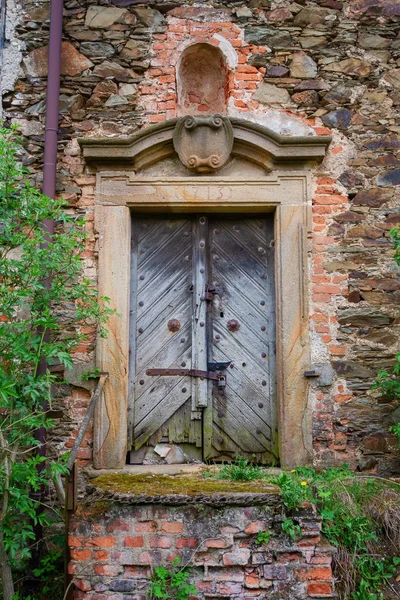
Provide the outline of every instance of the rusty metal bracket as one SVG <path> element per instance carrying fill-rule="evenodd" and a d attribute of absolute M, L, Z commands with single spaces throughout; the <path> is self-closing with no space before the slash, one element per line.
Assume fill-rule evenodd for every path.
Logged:
<path fill-rule="evenodd" d="M 146 375 L 151 376 L 185 376 L 198 377 L 206 379 L 219 380 L 221 376 L 217 373 L 213 372 L 194 369 L 164 368 L 155 368 L 146 370 Z"/>
<path fill-rule="evenodd" d="M 206 285 L 204 297 L 203 295 L 200 300 L 211 301 L 213 300 L 214 295 L 217 295 L 222 296 L 223 291 L 222 287 L 217 287 L 213 285 Z"/>

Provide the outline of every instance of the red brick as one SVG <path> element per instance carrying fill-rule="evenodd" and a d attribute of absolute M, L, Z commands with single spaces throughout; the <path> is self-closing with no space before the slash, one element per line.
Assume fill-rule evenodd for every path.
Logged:
<path fill-rule="evenodd" d="M 261 80 L 262 76 L 261 74 L 257 72 L 258 73 L 236 73 L 236 80 L 239 81 L 255 81 L 257 82 Z"/>
<path fill-rule="evenodd" d="M 108 552 L 100 550 L 95 550 L 94 553 L 94 559 L 98 561 L 108 560 L 109 557 Z"/>
<path fill-rule="evenodd" d="M 163 522 L 161 528 L 162 532 L 165 533 L 181 533 L 185 524 L 182 522 Z"/>
<path fill-rule="evenodd" d="M 249 534 L 253 534 L 257 533 L 261 531 L 265 531 L 265 522 L 261 521 L 256 521 L 251 523 L 244 529 L 244 533 Z"/>
<path fill-rule="evenodd" d="M 307 585 L 307 594 L 318 595 L 322 596 L 325 595 L 331 595 L 332 593 L 332 584 L 330 583 L 322 583 L 312 582 Z"/>
<path fill-rule="evenodd" d="M 149 552 L 144 552 L 140 555 L 139 560 L 139 562 L 143 564 L 153 564 L 153 558 Z"/>
<path fill-rule="evenodd" d="M 92 551 L 90 550 L 77 550 L 71 549 L 70 554 L 71 554 L 71 558 L 72 560 L 85 561 L 90 560 L 92 557 Z"/>
<path fill-rule="evenodd" d="M 176 541 L 176 547 L 177 549 L 188 548 L 196 548 L 198 545 L 198 539 L 194 538 L 178 538 Z"/>
<path fill-rule="evenodd" d="M 346 197 L 339 195 L 332 194 L 326 195 L 317 195 L 319 194 L 315 195 L 313 199 L 313 203 L 318 204 L 324 205 L 339 204 L 346 204 L 348 201 Z"/>
<path fill-rule="evenodd" d="M 260 583 L 260 578 L 255 574 L 249 574 L 245 579 L 245 587 L 250 588 L 258 588 Z"/>
<path fill-rule="evenodd" d="M 143 536 L 137 535 L 139 536 L 127 536 L 124 541 L 124 545 L 127 547 L 143 547 L 144 543 L 144 539 Z"/>
<path fill-rule="evenodd" d="M 212 548 L 219 549 L 226 548 L 232 545 L 232 542 L 229 541 L 225 538 L 212 538 L 214 539 L 209 539 L 204 542 L 203 546 L 207 547 L 208 548 Z"/>
<path fill-rule="evenodd" d="M 112 536 L 98 536 L 100 537 L 95 537 L 91 538 L 87 541 L 87 545 L 91 545 L 99 547 L 110 548 L 114 546 L 116 542 L 116 538 Z"/>
<path fill-rule="evenodd" d="M 69 547 L 80 547 L 85 546 L 85 538 L 81 537 L 69 536 L 68 539 L 68 543 Z"/>
<path fill-rule="evenodd" d="M 223 564 L 228 566 L 231 565 L 245 565 L 249 563 L 250 557 L 250 550 L 246 549 L 236 550 L 232 552 L 225 553 L 223 556 Z"/>
<path fill-rule="evenodd" d="M 312 296 L 312 300 L 315 302 L 330 302 L 331 298 L 331 295 L 329 294 L 313 294 Z"/>
<path fill-rule="evenodd" d="M 223 594 L 231 596 L 233 595 L 242 594 L 243 591 L 241 583 L 222 583 L 218 585 L 218 590 L 220 594 Z"/>
<path fill-rule="evenodd" d="M 75 585 L 79 590 L 84 591 L 90 591 L 91 589 L 91 585 L 90 581 L 82 579 L 75 579 L 74 582 Z"/>
<path fill-rule="evenodd" d="M 106 530 L 108 532 L 119 531 L 123 531 L 127 532 L 130 528 L 130 524 L 127 522 L 122 521 L 118 519 L 116 519 L 107 525 Z"/>
<path fill-rule="evenodd" d="M 172 544 L 171 540 L 169 537 L 163 536 L 154 536 L 150 538 L 150 547 L 153 548 L 162 548 L 167 549 L 171 548 Z"/>
<path fill-rule="evenodd" d="M 148 520 L 150 521 L 139 521 L 134 523 L 134 531 L 141 533 L 154 533 L 157 529 L 157 525 L 156 521 L 152 520 Z"/>
<path fill-rule="evenodd" d="M 112 576 L 112 577 L 117 576 L 120 572 L 120 567 L 116 565 L 95 565 L 94 567 L 94 571 L 97 575 Z"/>
<path fill-rule="evenodd" d="M 308 569 L 303 569 L 300 574 L 300 578 L 304 580 L 316 580 L 321 581 L 328 580 L 332 580 L 332 571 L 330 567 L 313 567 Z"/>

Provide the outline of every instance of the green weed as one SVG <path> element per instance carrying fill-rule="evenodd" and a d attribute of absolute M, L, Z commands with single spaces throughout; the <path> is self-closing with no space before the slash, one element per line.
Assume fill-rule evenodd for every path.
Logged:
<path fill-rule="evenodd" d="M 296 541 L 301 535 L 302 531 L 300 526 L 295 524 L 293 520 L 289 518 L 287 518 L 283 520 L 282 525 L 282 530 L 294 541 Z"/>
<path fill-rule="evenodd" d="M 271 536 L 271 533 L 267 531 L 260 531 L 259 533 L 258 531 L 257 537 L 255 541 L 255 544 L 259 546 L 268 544 L 269 541 Z"/>
<path fill-rule="evenodd" d="M 235 481 L 252 481 L 263 477 L 263 472 L 262 468 L 245 458 L 240 456 L 236 456 L 235 461 L 229 464 L 223 465 L 219 471 L 217 478 L 222 479 L 229 479 Z"/>
<path fill-rule="evenodd" d="M 190 595 L 196 594 L 197 590 L 195 586 L 188 583 L 190 575 L 190 569 L 180 567 L 180 557 L 175 557 L 170 567 L 163 566 L 155 567 L 150 585 L 150 599 L 164 599 L 187 600 Z"/>

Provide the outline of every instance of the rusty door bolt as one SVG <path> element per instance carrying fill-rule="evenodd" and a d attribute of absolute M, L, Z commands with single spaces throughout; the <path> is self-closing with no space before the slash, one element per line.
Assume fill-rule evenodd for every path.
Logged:
<path fill-rule="evenodd" d="M 232 319 L 227 322 L 227 326 L 228 330 L 232 332 L 236 332 L 238 331 L 240 327 L 240 323 L 236 320 L 234 319 Z"/>
<path fill-rule="evenodd" d="M 179 320 L 174 318 L 168 321 L 168 327 L 169 331 L 174 332 L 178 331 L 180 329 L 181 325 Z"/>

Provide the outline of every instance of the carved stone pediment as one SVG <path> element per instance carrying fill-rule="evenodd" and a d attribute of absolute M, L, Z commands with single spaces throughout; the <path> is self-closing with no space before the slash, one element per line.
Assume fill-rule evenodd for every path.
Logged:
<path fill-rule="evenodd" d="M 173 145 L 182 163 L 190 170 L 201 173 L 215 171 L 223 167 L 229 159 L 232 150 L 234 137 L 232 126 L 228 118 L 217 114 L 205 116 L 186 116 L 179 119 L 176 125 L 173 136 Z"/>

